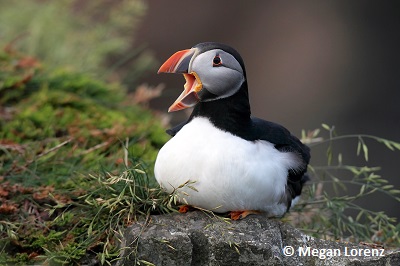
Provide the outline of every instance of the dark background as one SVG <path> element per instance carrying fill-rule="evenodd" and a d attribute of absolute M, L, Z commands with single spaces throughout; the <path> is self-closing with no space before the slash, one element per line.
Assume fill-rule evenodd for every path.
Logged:
<path fill-rule="evenodd" d="M 370 134 L 400 142 L 400 112 L 399 108 L 400 94 L 400 1 L 227 1 L 169 1 L 153 0 L 148 2 L 147 14 L 139 28 L 138 42 L 147 44 L 154 53 L 160 64 L 176 51 L 189 48 L 200 42 L 213 41 L 226 43 L 236 48 L 245 60 L 253 116 L 280 123 L 299 137 L 302 129 L 311 130 L 320 127 L 321 123 L 334 125 L 338 134 Z M 372 141 L 366 141 L 369 147 L 369 160 L 366 164 L 360 156 L 356 156 L 357 140 L 336 142 L 334 149 L 343 153 L 344 164 L 382 166 L 382 170 L 377 173 L 388 179 L 397 189 L 400 185 L 399 169 L 400 152 L 393 152 Z M 152 107 L 164 112 L 183 90 L 184 78 L 176 75 L 158 75 L 154 72 L 141 81 L 154 85 L 165 83 L 166 87 L 161 98 L 152 101 Z M 391 215 L 400 217 L 399 203 L 382 195 L 370 198 L 362 204 L 377 210 L 385 209 Z M 325 147 L 312 149 L 312 165 L 326 165 Z M 184 119 L 185 112 L 171 113 L 173 123 Z"/>

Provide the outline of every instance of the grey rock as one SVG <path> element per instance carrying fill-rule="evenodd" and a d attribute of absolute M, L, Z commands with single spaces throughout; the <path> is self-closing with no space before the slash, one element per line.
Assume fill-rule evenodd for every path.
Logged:
<path fill-rule="evenodd" d="M 141 220 L 126 229 L 121 245 L 123 249 L 117 265 L 133 265 L 137 264 L 172 265 L 187 266 L 205 265 L 209 266 L 238 265 L 303 265 L 366 266 L 400 266 L 400 250 L 394 251 L 384 250 L 382 254 L 380 249 L 351 243 L 343 243 L 317 239 L 307 235 L 289 225 L 277 219 L 270 219 L 263 215 L 253 215 L 238 221 L 225 220 L 212 214 L 199 211 L 195 211 L 184 214 L 154 215 L 147 221 Z M 290 256 L 285 255 L 285 251 L 294 253 Z"/>

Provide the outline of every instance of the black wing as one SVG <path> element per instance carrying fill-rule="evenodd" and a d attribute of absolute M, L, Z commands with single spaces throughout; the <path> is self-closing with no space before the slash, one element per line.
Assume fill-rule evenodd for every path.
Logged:
<path fill-rule="evenodd" d="M 258 118 L 252 118 L 253 126 L 253 131 L 255 131 L 255 137 L 261 140 L 265 140 L 270 142 L 274 144 L 277 149 L 281 151 L 293 152 L 297 152 L 301 157 L 305 164 L 308 164 L 310 160 L 310 151 L 309 147 L 305 145 L 296 137 L 289 132 L 286 128 L 281 125 L 268 121 L 263 120 Z"/>
<path fill-rule="evenodd" d="M 298 138 L 293 135 L 284 127 L 278 124 L 257 118 L 252 118 L 254 139 L 264 140 L 273 143 L 278 150 L 282 152 L 292 152 L 298 155 L 302 162 L 302 165 L 296 169 L 290 169 L 288 172 L 288 177 L 285 197 L 281 200 L 287 203 L 288 209 L 290 208 L 292 199 L 301 194 L 302 188 L 305 182 L 310 179 L 306 173 L 310 158 L 310 151 L 309 147 L 303 144 Z"/>
<path fill-rule="evenodd" d="M 187 121 L 185 121 L 181 123 L 174 127 L 167 130 L 166 129 L 166 133 L 173 137 L 174 136 L 189 122 Z"/>

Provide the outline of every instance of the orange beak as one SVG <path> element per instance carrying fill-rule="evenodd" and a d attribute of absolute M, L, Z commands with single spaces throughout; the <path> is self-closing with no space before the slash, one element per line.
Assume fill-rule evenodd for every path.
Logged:
<path fill-rule="evenodd" d="M 196 72 L 192 71 L 193 72 L 188 73 L 189 65 L 190 67 L 191 60 L 197 49 L 195 48 L 179 51 L 174 54 L 162 65 L 158 71 L 158 73 L 179 73 L 183 74 L 186 81 L 184 85 L 184 90 L 174 103 L 169 107 L 168 112 L 178 111 L 196 105 L 200 100 L 197 93 L 202 90 L 202 85 L 201 81 Z"/>

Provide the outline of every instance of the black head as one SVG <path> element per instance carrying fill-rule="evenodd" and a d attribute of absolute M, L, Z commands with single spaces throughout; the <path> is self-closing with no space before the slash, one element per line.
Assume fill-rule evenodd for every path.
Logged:
<path fill-rule="evenodd" d="M 210 50 L 219 49 L 220 49 L 228 53 L 234 57 L 240 65 L 243 71 L 244 76 L 246 79 L 246 74 L 244 62 L 241 56 L 238 52 L 237 50 L 230 46 L 222 43 L 214 42 L 203 42 L 205 43 L 200 43 L 194 46 L 193 48 L 198 48 L 200 52 L 205 52 Z"/>

